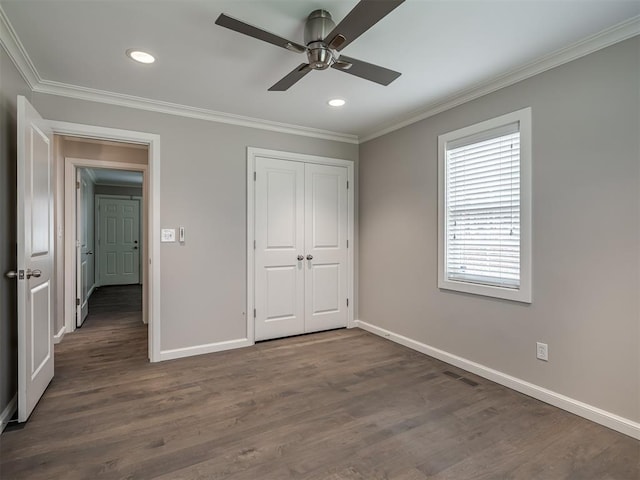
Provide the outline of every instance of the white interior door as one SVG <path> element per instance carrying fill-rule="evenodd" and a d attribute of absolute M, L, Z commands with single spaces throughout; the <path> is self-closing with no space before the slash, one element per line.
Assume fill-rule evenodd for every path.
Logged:
<path fill-rule="evenodd" d="M 256 227 L 255 248 L 255 282 L 256 286 L 255 301 L 255 340 L 261 340 L 298 334 L 304 332 L 304 164 L 297 162 L 266 158 L 256 158 L 255 205 L 255 223 Z"/>
<path fill-rule="evenodd" d="M 88 185 L 86 179 L 79 168 L 76 173 L 76 266 L 77 270 L 76 277 L 76 292 L 77 304 L 76 319 L 76 326 L 81 327 L 88 314 L 89 271 L 89 256 L 93 254 L 89 249 L 88 240 L 88 227 L 89 223 L 88 218 L 89 213 L 88 196 Z"/>
<path fill-rule="evenodd" d="M 348 259 L 347 254 L 348 222 L 347 171 L 345 167 L 319 165 L 295 161 L 257 157 L 255 184 L 255 340 L 263 340 L 347 326 Z"/>
<path fill-rule="evenodd" d="M 53 377 L 54 369 L 53 334 L 52 330 L 53 312 L 53 223 L 52 160 L 52 133 L 38 113 L 23 96 L 18 96 L 17 193 L 18 337 L 18 421 L 26 421 Z"/>
<path fill-rule="evenodd" d="M 107 198 L 102 197 L 99 203 L 99 220 L 100 224 L 98 241 L 99 247 L 99 259 L 100 265 L 99 272 L 101 285 L 122 285 L 139 283 L 140 264 L 139 260 L 140 248 L 140 213 L 138 200 Z"/>
<path fill-rule="evenodd" d="M 348 291 L 347 278 L 348 263 L 347 258 L 348 221 L 347 198 L 347 169 L 343 167 L 312 164 L 305 165 L 305 252 L 306 258 L 305 293 L 305 333 L 347 326 L 348 313 L 347 306 Z"/>

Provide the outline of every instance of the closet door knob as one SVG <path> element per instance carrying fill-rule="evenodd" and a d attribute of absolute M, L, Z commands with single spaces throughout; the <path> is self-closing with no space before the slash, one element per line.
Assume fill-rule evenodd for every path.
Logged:
<path fill-rule="evenodd" d="M 310 254 L 309 253 L 306 257 L 307 260 L 311 260 L 313 259 L 313 255 Z"/>
<path fill-rule="evenodd" d="M 298 261 L 300 261 L 304 260 L 304 256 L 302 255 L 298 255 L 297 258 Z"/>

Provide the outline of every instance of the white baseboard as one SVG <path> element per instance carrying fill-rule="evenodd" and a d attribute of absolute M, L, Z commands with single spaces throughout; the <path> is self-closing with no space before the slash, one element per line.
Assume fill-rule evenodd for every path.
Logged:
<path fill-rule="evenodd" d="M 3 432 L 9 421 L 16 410 L 17 406 L 17 394 L 15 394 L 4 410 L 2 412 L 0 415 L 0 434 Z"/>
<path fill-rule="evenodd" d="M 356 319 L 356 325 L 362 329 L 465 370 L 532 397 L 612 429 L 636 439 L 640 439 L 640 423 L 631 420 L 593 406 L 512 376 L 409 338 Z"/>
<path fill-rule="evenodd" d="M 246 338 L 238 339 L 201 345 L 189 347 L 167 350 L 160 351 L 160 361 L 168 360 L 204 354 L 212 353 L 250 346 L 255 343 Z"/>
<path fill-rule="evenodd" d="M 63 325 L 58 332 L 59 333 L 54 334 L 54 344 L 59 344 L 64 336 L 66 331 L 66 329 L 64 325 Z"/>

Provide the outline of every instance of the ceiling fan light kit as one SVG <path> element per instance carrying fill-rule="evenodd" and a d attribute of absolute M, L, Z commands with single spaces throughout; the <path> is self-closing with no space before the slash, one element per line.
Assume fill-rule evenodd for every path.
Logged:
<path fill-rule="evenodd" d="M 315 10 L 308 16 L 304 30 L 304 46 L 288 40 L 223 14 L 218 17 L 216 24 L 235 31 L 286 49 L 295 53 L 306 53 L 308 62 L 300 65 L 271 87 L 268 91 L 285 91 L 301 79 L 312 70 L 325 70 L 331 68 L 386 86 L 400 76 L 398 72 L 342 55 L 340 51 L 352 42 L 401 4 L 405 0 L 361 0 L 337 26 L 328 11 L 321 9 Z"/>

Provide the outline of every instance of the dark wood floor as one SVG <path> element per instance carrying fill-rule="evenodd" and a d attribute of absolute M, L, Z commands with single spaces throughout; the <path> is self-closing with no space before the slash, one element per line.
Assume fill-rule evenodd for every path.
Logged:
<path fill-rule="evenodd" d="M 262 343 L 249 348 L 153 364 L 146 361 L 146 331 L 138 312 L 101 312 L 95 308 L 82 329 L 66 337 L 56 348 L 56 376 L 24 429 L 7 431 L 0 438 L 0 478 L 7 479 L 204 479 L 414 480 L 431 479 L 516 479 L 635 480 L 640 478 L 640 442 L 360 330 L 341 330 Z"/>
<path fill-rule="evenodd" d="M 142 311 L 142 285 L 134 284 L 136 285 L 122 285 L 98 287 L 91 296 L 89 300 L 89 314 L 95 319 L 98 315 L 100 319 L 110 319 L 112 316 L 102 314 L 126 314 Z"/>

